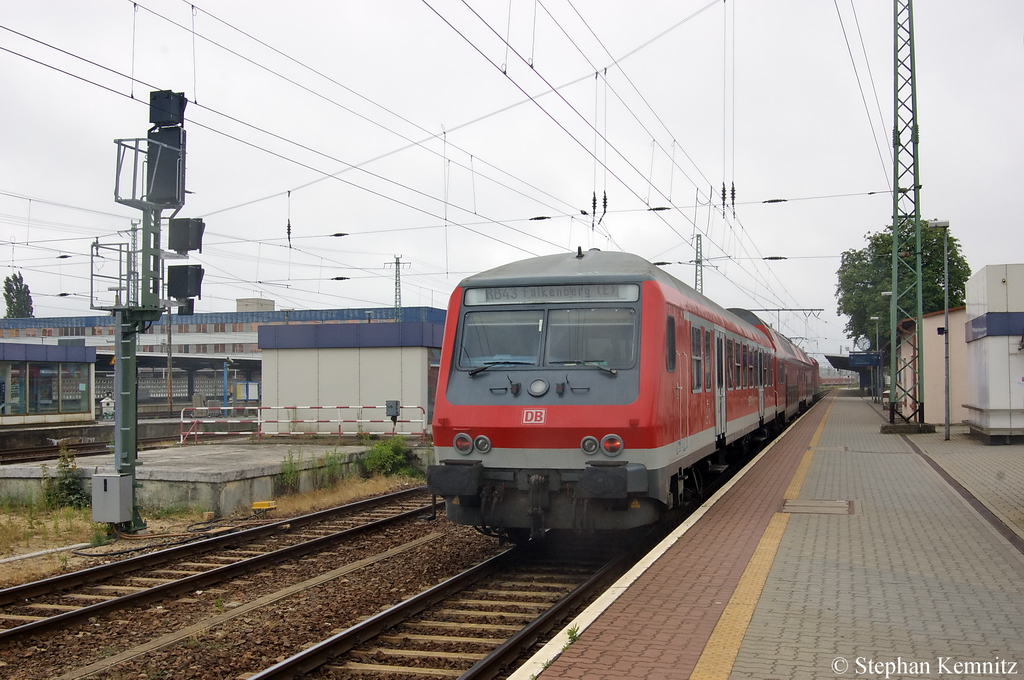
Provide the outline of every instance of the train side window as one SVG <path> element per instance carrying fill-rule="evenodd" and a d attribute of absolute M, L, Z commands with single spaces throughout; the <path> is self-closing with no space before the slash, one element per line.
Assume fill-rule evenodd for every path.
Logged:
<path fill-rule="evenodd" d="M 705 329 L 704 334 L 704 384 L 706 392 L 712 389 L 713 354 L 712 335 L 710 330 Z"/>
<path fill-rule="evenodd" d="M 676 367 L 676 349 L 675 320 L 673 315 L 667 316 L 666 339 L 666 366 L 668 372 L 674 372 Z"/>
<path fill-rule="evenodd" d="M 742 344 L 738 340 L 735 345 L 735 352 L 733 368 L 735 380 L 735 385 L 736 389 L 742 389 L 741 378 L 742 346 Z"/>
<path fill-rule="evenodd" d="M 715 347 L 716 386 L 719 393 L 724 389 L 724 339 L 720 336 L 716 338 Z"/>
<path fill-rule="evenodd" d="M 727 383 L 727 389 L 731 390 L 734 389 L 734 367 L 733 340 L 728 338 L 726 349 L 726 361 L 725 368 Z"/>
<path fill-rule="evenodd" d="M 702 386 L 702 377 L 703 373 L 702 366 L 702 333 L 699 327 L 693 326 L 691 329 L 691 361 L 692 383 L 692 390 L 696 392 L 701 390 Z"/>

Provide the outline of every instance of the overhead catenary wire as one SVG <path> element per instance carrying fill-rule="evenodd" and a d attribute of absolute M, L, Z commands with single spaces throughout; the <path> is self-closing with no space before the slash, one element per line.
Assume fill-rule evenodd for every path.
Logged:
<path fill-rule="evenodd" d="M 534 60 L 531 52 L 531 56 L 528 61 L 533 63 Z M 602 83 L 604 86 L 607 82 L 606 79 L 602 79 Z M 606 127 L 603 131 L 605 136 L 607 136 L 607 130 Z M 562 242 L 562 238 L 555 239 L 560 243 Z M 674 143 L 671 151 L 674 153 L 675 152 Z M 647 177 L 650 177 L 653 173 L 649 172 Z M 607 116 L 605 119 L 605 123 L 607 123 Z M 605 102 L 607 106 L 607 99 L 606 97 Z M 670 180 L 670 188 L 671 186 L 671 178 Z M 570 223 L 572 219 L 570 216 Z M 671 194 L 671 189 L 670 192 Z"/>

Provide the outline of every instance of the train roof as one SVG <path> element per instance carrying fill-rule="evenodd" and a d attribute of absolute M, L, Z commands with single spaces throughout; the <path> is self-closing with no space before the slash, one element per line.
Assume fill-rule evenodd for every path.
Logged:
<path fill-rule="evenodd" d="M 594 283 L 628 280 L 633 281 L 660 279 L 655 272 L 661 271 L 645 259 L 632 254 L 620 252 L 607 252 L 596 249 L 584 251 L 580 249 L 575 253 L 565 253 L 535 257 L 509 263 L 468 277 L 459 284 L 464 287 L 481 287 L 523 285 L 527 281 L 535 280 L 539 283 L 557 285 L 583 282 Z"/>
<path fill-rule="evenodd" d="M 459 284 L 464 288 L 519 286 L 532 283 L 554 285 L 631 281 L 639 282 L 653 280 L 678 290 L 691 300 L 737 325 L 747 327 L 755 336 L 763 336 L 763 332 L 755 327 L 761 322 L 754 323 L 723 307 L 640 256 L 626 252 L 603 251 L 595 248 L 585 251 L 580 248 L 576 252 L 542 256 L 512 262 L 465 278 Z"/>
<path fill-rule="evenodd" d="M 748 310 L 737 308 L 730 308 L 729 310 L 749 323 L 759 327 L 767 334 L 777 352 L 787 355 L 791 358 L 810 364 L 814 361 L 797 345 L 763 321 L 760 317 Z"/>

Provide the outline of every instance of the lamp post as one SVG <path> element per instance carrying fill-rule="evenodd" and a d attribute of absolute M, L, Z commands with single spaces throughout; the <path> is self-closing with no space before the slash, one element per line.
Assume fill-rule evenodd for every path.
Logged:
<path fill-rule="evenodd" d="M 944 405 L 945 409 L 944 420 L 944 440 L 950 441 L 950 381 L 949 358 L 949 296 L 948 287 L 949 283 L 948 262 L 948 240 L 949 220 L 931 220 L 929 226 L 943 230 L 944 248 L 944 277 L 943 281 L 944 295 L 944 324 L 941 333 L 944 337 L 944 362 L 945 382 Z"/>
<path fill-rule="evenodd" d="M 894 372 L 890 377 L 890 395 L 889 399 L 890 403 L 890 414 L 894 412 L 894 406 L 893 402 L 895 394 L 894 388 L 897 377 Z M 884 298 L 889 298 L 893 295 L 892 291 L 883 291 L 879 294 Z M 892 343 L 890 346 L 890 353 L 895 352 L 896 350 L 896 344 Z M 884 375 L 882 378 L 883 386 L 884 388 Z"/>
<path fill-rule="evenodd" d="M 879 344 L 879 316 L 873 316 L 868 319 L 875 322 L 876 330 L 874 347 L 878 362 L 874 369 L 875 376 L 874 385 L 874 403 L 880 403 L 881 399 L 880 379 L 881 375 L 881 356 Z"/>

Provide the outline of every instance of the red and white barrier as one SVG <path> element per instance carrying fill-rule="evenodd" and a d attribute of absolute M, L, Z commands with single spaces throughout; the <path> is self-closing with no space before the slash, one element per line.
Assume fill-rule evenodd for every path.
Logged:
<path fill-rule="evenodd" d="M 251 407 L 188 407 L 181 411 L 180 443 L 184 444 L 190 436 L 197 442 L 199 435 L 249 435 L 256 433 L 258 442 L 264 436 L 307 434 L 334 434 L 340 438 L 345 435 L 354 436 L 367 433 L 365 426 L 377 424 L 391 425 L 391 435 L 419 436 L 422 442 L 426 441 L 427 430 L 426 411 L 424 407 L 401 405 L 398 418 L 368 418 L 360 417 L 365 410 L 386 410 L 386 405 L 353 405 L 349 406 L 273 406 Z M 200 431 L 203 424 L 255 424 L 256 428 L 250 430 L 231 428 L 227 430 Z M 421 417 L 417 419 L 403 418 L 402 414 L 407 410 L 418 411 Z M 206 418 L 210 411 L 227 412 L 228 418 Z M 257 418 L 231 417 L 231 411 L 240 411 L 242 415 L 249 415 L 255 410 Z M 295 425 L 317 425 L 314 429 L 296 430 Z M 307 410 L 312 417 L 304 418 L 294 417 Z M 323 417 L 325 411 L 334 411 L 335 417 Z M 289 417 L 281 418 L 266 417 L 281 414 Z M 357 417 L 342 417 L 353 411 Z M 387 427 L 373 431 L 386 433 Z M 399 432 L 399 424 L 404 425 Z M 329 429 L 321 426 L 330 425 Z"/>

